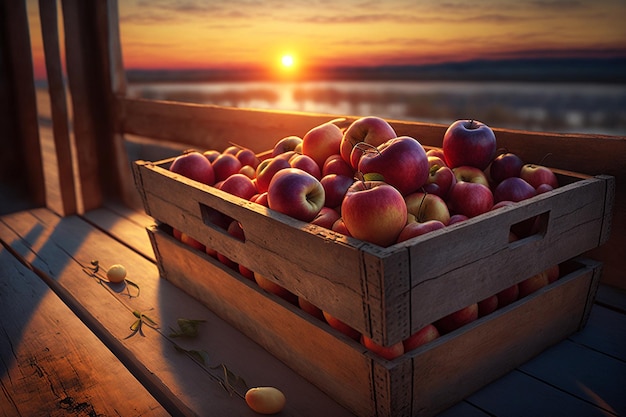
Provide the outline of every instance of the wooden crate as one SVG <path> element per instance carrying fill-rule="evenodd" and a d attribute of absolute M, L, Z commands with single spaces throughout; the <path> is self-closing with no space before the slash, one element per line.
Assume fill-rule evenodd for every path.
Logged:
<path fill-rule="evenodd" d="M 474 322 L 390 361 L 385 360 L 366 350 L 363 346 L 286 301 L 262 290 L 254 283 L 202 252 L 191 248 L 175 239 L 160 226 L 148 230 L 156 255 L 161 275 L 199 300 L 336 400 L 359 416 L 395 417 L 414 416 L 432 416 L 452 405 L 583 327 L 592 306 L 601 270 L 599 263 L 581 258 L 561 263 L 562 277 L 548 286 Z"/>
<path fill-rule="evenodd" d="M 265 276 L 338 318 L 383 345 L 390 345 L 406 338 L 424 326 L 450 313 L 498 292 L 553 265 L 579 255 L 604 243 L 609 235 L 614 185 L 613 176 L 591 177 L 563 171 L 557 172 L 561 186 L 556 190 L 386 248 L 364 242 L 292 218 L 170 172 L 167 168 L 171 160 L 156 162 L 137 161 L 134 166 L 136 185 L 141 194 L 146 212 L 157 220 L 180 230 L 238 263 Z M 539 233 L 515 242 L 509 243 L 510 226 L 539 215 L 543 225 Z M 232 237 L 211 221 L 217 211 L 241 222 L 245 235 L 244 242 Z"/>

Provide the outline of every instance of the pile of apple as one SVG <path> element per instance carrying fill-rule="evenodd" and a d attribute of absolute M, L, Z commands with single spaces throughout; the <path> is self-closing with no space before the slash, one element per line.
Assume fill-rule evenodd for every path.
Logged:
<path fill-rule="evenodd" d="M 169 167 L 171 171 L 300 220 L 378 245 L 386 247 L 535 196 L 558 187 L 557 177 L 549 168 L 524 162 L 511 151 L 498 154 L 495 134 L 486 124 L 473 120 L 458 120 L 450 125 L 444 135 L 442 148 L 424 148 L 414 137 L 398 136 L 390 124 L 379 117 L 370 116 L 357 119 L 343 130 L 331 121 L 314 127 L 302 137 L 290 136 L 279 139 L 271 151 L 261 158 L 251 150 L 234 145 L 224 150 L 190 151 L 178 156 Z M 443 334 L 448 333 L 545 286 L 559 277 L 558 265 L 477 303 L 468 306 L 425 327 L 404 341 L 391 346 L 381 346 L 331 315 L 259 274 L 203 245 L 184 233 L 174 230 L 177 239 L 214 257 L 271 292 L 302 308 L 387 359 L 392 359 Z M 516 224 L 510 234 L 511 241 L 536 233 L 539 226 L 538 218 Z M 233 236 L 243 239 L 244 233 L 239 222 L 224 217 L 221 224 Z"/>

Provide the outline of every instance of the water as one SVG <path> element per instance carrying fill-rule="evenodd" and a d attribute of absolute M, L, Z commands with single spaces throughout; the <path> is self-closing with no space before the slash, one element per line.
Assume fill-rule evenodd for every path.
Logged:
<path fill-rule="evenodd" d="M 310 81 L 306 82 L 228 82 L 184 83 L 134 83 L 129 85 L 128 94 L 132 97 L 210 104 L 245 108 L 273 109 L 358 116 L 374 115 L 390 119 L 412 120 L 448 124 L 460 118 L 474 118 L 494 127 L 565 133 L 588 133 L 626 136 L 626 85 L 499 82 L 460 82 L 442 81 L 438 82 L 402 81 Z"/>

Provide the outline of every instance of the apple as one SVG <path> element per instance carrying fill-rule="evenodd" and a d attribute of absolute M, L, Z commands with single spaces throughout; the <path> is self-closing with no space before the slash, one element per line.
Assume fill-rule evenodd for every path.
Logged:
<path fill-rule="evenodd" d="M 519 291 L 519 298 L 522 298 L 548 285 L 549 281 L 547 273 L 543 271 L 539 273 L 518 283 Z"/>
<path fill-rule="evenodd" d="M 501 181 L 496 187 L 493 192 L 494 198 L 494 202 L 497 203 L 503 201 L 507 201 L 518 202 L 535 196 L 536 194 L 535 188 L 519 177 L 510 177 Z"/>
<path fill-rule="evenodd" d="M 453 169 L 452 170 L 455 176 L 457 182 L 463 181 L 468 182 L 477 183 L 485 185 L 486 187 L 490 187 L 487 177 L 483 171 L 477 168 L 469 166 L 460 166 Z"/>
<path fill-rule="evenodd" d="M 298 297 L 293 293 L 280 285 L 262 275 L 258 273 L 254 272 L 254 278 L 259 287 L 266 291 L 276 295 L 280 297 L 288 302 L 292 304 L 297 305 L 298 301 Z"/>
<path fill-rule="evenodd" d="M 403 355 L 404 353 L 404 345 L 401 341 L 389 346 L 384 346 L 379 344 L 375 342 L 370 338 L 364 335 L 361 335 L 361 344 L 371 351 L 379 356 L 388 360 L 392 360 Z"/>
<path fill-rule="evenodd" d="M 460 181 L 453 186 L 448 194 L 447 203 L 450 211 L 454 214 L 461 214 L 471 218 L 491 210 L 493 203 L 493 195 L 490 189 L 486 186 L 480 183 Z"/>
<path fill-rule="evenodd" d="M 519 296 L 519 289 L 518 284 L 515 284 L 509 287 L 508 287 L 501 291 L 496 294 L 498 299 L 498 308 L 504 307 L 518 300 Z"/>
<path fill-rule="evenodd" d="M 434 194 L 429 194 L 421 192 L 416 192 L 410 194 L 405 197 L 405 202 L 409 213 L 414 215 L 417 222 L 424 222 L 430 220 L 437 220 L 446 225 L 447 225 L 450 219 L 450 215 L 448 207 L 444 200 L 440 197 Z"/>
<path fill-rule="evenodd" d="M 343 134 L 340 144 L 340 153 L 345 162 L 351 165 L 353 169 L 357 169 L 357 165 L 351 163 L 350 156 L 352 150 L 357 143 L 364 142 L 376 147 L 390 139 L 397 137 L 396 133 L 389 123 L 383 119 L 375 116 L 368 116 L 359 118 L 350 124 Z"/>
<path fill-rule="evenodd" d="M 494 158 L 489 168 L 489 173 L 492 180 L 497 184 L 507 178 L 514 177 L 518 177 L 524 164 L 523 160 L 516 154 L 510 152 L 506 152 Z"/>
<path fill-rule="evenodd" d="M 322 310 L 312 303 L 305 299 L 301 297 L 298 297 L 298 304 L 300 308 L 304 311 L 317 318 L 323 321 L 325 321 L 325 319 Z"/>
<path fill-rule="evenodd" d="M 436 326 L 432 324 L 428 324 L 421 329 L 414 333 L 406 339 L 403 342 L 405 352 L 408 352 L 433 340 L 434 340 L 440 336 L 440 334 Z"/>
<path fill-rule="evenodd" d="M 441 160 L 445 162 L 445 156 L 442 148 L 429 148 L 426 152 L 429 157 L 431 156 L 440 158 Z"/>
<path fill-rule="evenodd" d="M 317 215 L 324 205 L 325 199 L 325 191 L 320 181 L 310 174 L 297 168 L 286 168 L 277 172 L 273 177 L 269 185 L 268 192 L 268 202 L 269 208 L 303 221 L 308 222 L 312 221 Z"/>
<path fill-rule="evenodd" d="M 385 182 L 397 188 L 402 195 L 406 195 L 417 190 L 426 183 L 429 175 L 429 169 L 428 158 L 421 144 L 412 137 L 403 136 L 386 141 L 377 147 L 377 152 L 367 152 L 362 155 L 358 163 L 358 171 L 363 174 L 374 173 L 382 175 Z"/>
<path fill-rule="evenodd" d="M 478 303 L 473 303 L 438 320 L 434 323 L 441 334 L 449 333 L 477 319 L 478 317 Z"/>
<path fill-rule="evenodd" d="M 289 151 L 294 151 L 298 146 L 302 144 L 302 139 L 298 136 L 287 136 L 277 141 L 272 150 L 271 157 L 274 157 L 280 154 L 285 153 Z"/>
<path fill-rule="evenodd" d="M 236 145 L 232 145 L 228 147 L 221 153 L 225 154 L 229 154 L 236 155 L 242 148 Z"/>
<path fill-rule="evenodd" d="M 360 340 L 361 334 L 360 332 L 337 318 L 333 315 L 324 310 L 323 311 L 323 315 L 327 323 L 332 327 L 352 339 L 356 340 Z"/>
<path fill-rule="evenodd" d="M 281 158 L 268 158 L 260 163 L 257 168 L 256 173 L 257 186 L 257 190 L 261 193 L 268 191 L 269 185 L 274 175 L 279 171 L 283 169 L 290 168 L 291 166 L 288 160 Z"/>
<path fill-rule="evenodd" d="M 248 200 L 258 192 L 251 178 L 241 173 L 235 173 L 224 180 L 219 189 L 228 193 L 239 197 L 243 199 Z"/>
<path fill-rule="evenodd" d="M 214 149 L 210 149 L 203 152 L 203 155 L 210 161 L 208 162 L 212 162 L 222 153 L 219 151 Z"/>
<path fill-rule="evenodd" d="M 236 173 L 241 169 L 242 165 L 237 157 L 231 153 L 221 153 L 212 163 L 213 168 L 215 173 L 215 181 L 219 182 L 224 180 L 230 176 Z"/>
<path fill-rule="evenodd" d="M 259 165 L 260 161 L 257 155 L 251 149 L 243 148 L 238 151 L 235 155 L 240 162 L 244 166 L 248 165 L 255 169 Z"/>
<path fill-rule="evenodd" d="M 560 276 L 560 268 L 559 264 L 555 264 L 544 271 L 546 273 L 548 280 L 549 284 L 557 280 Z"/>
<path fill-rule="evenodd" d="M 329 207 L 323 207 L 318 214 L 311 222 L 311 223 L 331 230 L 336 221 L 340 219 L 340 215 L 337 210 Z"/>
<path fill-rule="evenodd" d="M 312 158 L 317 164 L 321 171 L 327 159 L 332 155 L 339 154 L 340 145 L 343 135 L 341 129 L 335 124 L 329 122 L 317 126 L 308 131 L 302 138 L 302 153 Z"/>
<path fill-rule="evenodd" d="M 466 165 L 475 167 L 484 171 L 494 158 L 496 154 L 496 138 L 492 129 L 483 123 L 475 120 L 457 120 L 450 125 L 444 134 L 443 143 L 443 152 L 447 163 L 449 167 L 453 168 Z"/>
<path fill-rule="evenodd" d="M 251 201 L 266 207 L 269 207 L 267 199 L 267 190 L 266 192 L 260 193 L 252 197 L 250 200 Z"/>
<path fill-rule="evenodd" d="M 335 154 L 328 157 L 324 163 L 322 169 L 322 177 L 327 175 L 332 174 L 342 175 L 350 177 L 354 177 L 354 169 L 348 163 L 344 161 L 340 154 Z"/>
<path fill-rule="evenodd" d="M 482 317 L 495 311 L 498 307 L 498 298 L 497 294 L 495 294 L 482 300 L 478 302 L 478 317 Z"/>
<path fill-rule="evenodd" d="M 317 163 L 309 156 L 302 154 L 296 154 L 289 159 L 290 167 L 297 168 L 309 173 L 317 179 L 321 179 L 321 169 Z"/>
<path fill-rule="evenodd" d="M 541 194 L 554 190 L 554 189 L 551 185 L 547 184 L 540 184 L 540 185 L 536 187 L 536 191 L 537 195 Z"/>
<path fill-rule="evenodd" d="M 450 219 L 447 225 L 448 226 L 458 223 L 460 223 L 469 219 L 467 216 L 460 214 L 454 214 L 450 216 Z"/>
<path fill-rule="evenodd" d="M 256 169 L 251 166 L 252 165 L 243 165 L 239 171 L 239 173 L 244 175 L 251 179 L 251 180 L 255 180 L 256 174 Z M 254 181 L 255 186 L 256 188 L 256 181 Z"/>
<path fill-rule="evenodd" d="M 417 236 L 420 236 L 429 232 L 440 229 L 442 229 L 446 226 L 438 220 L 429 220 L 424 222 L 413 222 L 407 223 L 400 233 L 397 239 L 397 243 L 402 242 Z"/>
<path fill-rule="evenodd" d="M 344 197 L 349 187 L 355 182 L 355 178 L 342 175 L 330 174 L 323 177 L 320 181 L 325 191 L 325 206 L 333 208 L 340 207 Z"/>
<path fill-rule="evenodd" d="M 528 183 L 535 188 L 539 187 L 542 184 L 548 184 L 554 189 L 558 187 L 558 180 L 556 176 L 553 171 L 546 167 L 541 165 L 531 164 L 525 164 L 522 168 L 520 174 L 520 178 L 524 179 Z"/>
<path fill-rule="evenodd" d="M 352 236 L 345 225 L 343 218 L 339 218 L 341 219 L 336 220 L 332 227 L 331 231 L 332 230 L 336 232 L 347 236 L 352 237 Z"/>
<path fill-rule="evenodd" d="M 194 249 L 202 251 L 205 251 L 205 245 L 183 232 L 180 232 L 180 241 L 186 245 Z"/>
<path fill-rule="evenodd" d="M 254 272 L 248 268 L 240 264 L 238 265 L 238 269 L 241 275 L 250 280 L 255 281 L 254 276 Z"/>
<path fill-rule="evenodd" d="M 215 173 L 213 167 L 207 158 L 202 153 L 195 151 L 191 151 L 176 157 L 169 167 L 170 171 L 183 176 L 207 185 L 213 185 L 215 182 Z"/>
<path fill-rule="evenodd" d="M 382 181 L 355 181 L 348 189 L 341 205 L 341 212 L 344 223 L 351 236 L 366 241 L 382 246 L 388 246 L 396 242 L 397 238 L 407 222 L 408 211 L 403 197 L 396 188 Z"/>
<path fill-rule="evenodd" d="M 448 191 L 457 180 L 455 174 L 439 157 L 430 156 L 428 157 L 429 167 L 429 175 L 427 180 L 423 187 L 424 191 L 431 194 L 435 194 L 443 198 L 447 196 Z"/>

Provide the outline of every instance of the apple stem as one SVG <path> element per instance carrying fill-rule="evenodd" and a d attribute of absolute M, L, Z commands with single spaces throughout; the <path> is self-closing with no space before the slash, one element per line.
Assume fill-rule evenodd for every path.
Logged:
<path fill-rule="evenodd" d="M 378 154 L 380 154 L 380 150 L 375 146 L 369 143 L 361 141 L 356 144 L 355 147 L 362 150 L 366 153 L 370 152 Z"/>
<path fill-rule="evenodd" d="M 424 190 L 424 194 L 420 202 L 420 204 L 418 208 L 418 213 L 417 220 L 421 222 L 422 217 L 422 207 L 424 203 L 426 197 L 428 193 L 425 191 Z"/>

